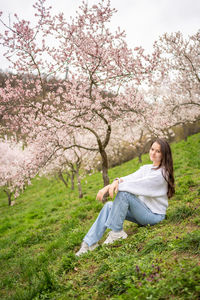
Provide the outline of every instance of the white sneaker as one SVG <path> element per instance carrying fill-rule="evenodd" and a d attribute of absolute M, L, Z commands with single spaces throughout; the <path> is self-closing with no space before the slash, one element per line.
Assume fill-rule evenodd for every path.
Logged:
<path fill-rule="evenodd" d="M 81 247 L 79 251 L 74 255 L 79 256 L 89 251 L 91 251 L 95 249 L 95 248 L 99 246 L 99 245 L 100 244 L 96 243 L 89 247 L 89 245 L 85 242 L 83 241 L 81 245 Z"/>
<path fill-rule="evenodd" d="M 117 232 L 111 231 L 110 231 L 107 238 L 104 242 L 103 244 L 110 244 L 117 240 L 123 238 L 121 239 L 126 239 L 128 235 L 122 230 Z"/>

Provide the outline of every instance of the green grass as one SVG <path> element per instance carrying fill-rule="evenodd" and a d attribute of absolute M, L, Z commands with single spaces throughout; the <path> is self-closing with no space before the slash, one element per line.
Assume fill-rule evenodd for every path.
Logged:
<path fill-rule="evenodd" d="M 24 300 L 33 299 L 137 299 L 199 299 L 200 295 L 200 183 L 200 133 L 188 138 L 187 142 L 183 141 L 172 145 L 174 161 L 176 185 L 176 194 L 170 201 L 166 219 L 155 226 L 149 227 L 139 227 L 135 224 L 125 221 L 124 227 L 129 236 L 126 240 L 119 241 L 109 246 L 102 246 L 87 254 L 78 258 L 73 254 L 79 249 L 82 239 L 94 221 L 103 205 L 95 200 L 97 191 L 102 185 L 101 173 L 91 175 L 82 180 L 84 196 L 82 200 L 78 199 L 78 192 L 67 190 L 61 182 L 51 179 L 42 178 L 33 180 L 33 184 L 17 199 L 15 207 L 8 207 L 6 196 L 0 191 L 0 269 L 0 299 Z M 139 165 L 137 158 L 122 165 L 109 170 L 109 175 L 111 179 L 129 174 L 138 169 Z M 148 155 L 143 155 L 143 164 L 149 163 Z"/>

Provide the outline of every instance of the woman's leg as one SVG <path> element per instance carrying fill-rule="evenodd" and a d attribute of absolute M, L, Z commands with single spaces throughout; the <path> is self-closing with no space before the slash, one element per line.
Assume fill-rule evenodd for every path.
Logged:
<path fill-rule="evenodd" d="M 138 197 L 128 192 L 118 192 L 118 193 L 115 199 L 107 221 L 105 225 L 109 228 L 116 232 L 122 230 L 123 228 L 123 223 L 125 219 L 131 221 L 140 225 L 154 225 L 159 222 L 163 220 L 166 216 L 162 214 L 157 214 L 152 212 Z"/>
<path fill-rule="evenodd" d="M 123 223 L 126 217 L 129 205 L 128 201 L 127 201 L 126 197 L 122 196 L 127 193 L 125 192 L 118 192 L 118 193 L 114 201 L 110 201 L 105 204 L 97 218 L 95 222 L 90 229 L 86 235 L 83 240 L 84 241 L 90 246 L 94 244 L 101 239 L 106 229 L 109 228 L 113 230 L 114 231 L 121 231 L 123 228 Z"/>
<path fill-rule="evenodd" d="M 105 204 L 97 218 L 95 222 L 90 229 L 86 235 L 83 240 L 90 246 L 94 244 L 100 240 L 104 233 L 107 228 L 108 228 L 115 232 L 121 231 L 123 228 L 123 224 L 125 219 L 136 223 L 140 225 L 149 225 L 147 224 L 153 225 L 161 221 L 165 218 L 165 215 L 161 215 L 152 213 L 150 209 L 134 195 L 130 193 L 126 192 L 118 192 L 114 202 L 110 201 Z"/>
<path fill-rule="evenodd" d="M 100 240 L 104 233 L 107 228 L 105 225 L 114 202 L 110 201 L 108 203 L 107 201 L 101 210 L 96 220 L 86 235 L 83 240 L 84 241 L 90 246 L 96 243 Z"/>
<path fill-rule="evenodd" d="M 105 226 L 113 231 L 117 232 L 122 230 L 123 229 L 123 225 L 125 218 L 126 218 L 129 207 L 129 199 L 126 192 L 118 192 L 113 203 L 110 213 L 106 222 Z"/>
<path fill-rule="evenodd" d="M 139 198 L 134 195 L 127 192 L 126 194 L 128 194 L 126 196 L 129 200 L 129 208 L 127 213 L 126 220 L 127 220 L 131 221 L 140 225 L 154 225 L 165 219 L 165 215 L 163 214 L 157 214 L 152 212 Z"/>

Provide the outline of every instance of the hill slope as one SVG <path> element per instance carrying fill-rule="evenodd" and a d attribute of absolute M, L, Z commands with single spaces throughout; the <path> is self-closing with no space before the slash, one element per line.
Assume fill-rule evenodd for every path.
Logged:
<path fill-rule="evenodd" d="M 187 142 L 183 141 L 172 145 L 174 161 L 176 185 L 176 194 L 170 202 L 166 220 L 155 226 L 149 227 L 139 227 L 135 224 L 125 221 L 124 229 L 129 235 L 126 240 L 119 241 L 109 246 L 101 246 L 92 252 L 78 258 L 73 254 L 78 250 L 82 239 L 100 211 L 102 204 L 95 201 L 96 193 L 102 184 L 101 174 L 95 174 L 84 179 L 83 184 L 84 198 L 80 200 L 77 193 L 66 189 L 62 183 L 52 179 L 34 180 L 33 184 L 17 200 L 17 205 L 8 208 L 6 197 L 0 192 L 0 254 L 1 260 L 0 284 L 1 288 L 0 299 L 38 299 L 199 299 L 200 295 L 200 176 L 200 133 L 188 138 Z M 137 158 L 122 165 L 109 170 L 111 179 L 125 175 L 137 170 L 140 165 Z M 143 155 L 143 164 L 149 163 L 148 155 Z"/>

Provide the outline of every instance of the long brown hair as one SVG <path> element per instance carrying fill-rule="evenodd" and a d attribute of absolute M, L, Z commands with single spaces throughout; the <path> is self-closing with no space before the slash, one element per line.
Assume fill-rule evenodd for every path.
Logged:
<path fill-rule="evenodd" d="M 160 164 L 158 168 L 162 167 L 163 169 L 162 173 L 164 177 L 168 184 L 168 190 L 167 194 L 168 198 L 170 198 L 174 195 L 175 191 L 174 177 L 173 162 L 172 154 L 170 146 L 166 140 L 159 138 L 158 138 L 154 140 L 151 145 L 152 146 L 155 142 L 159 144 L 161 148 L 161 153 L 162 155 Z"/>

